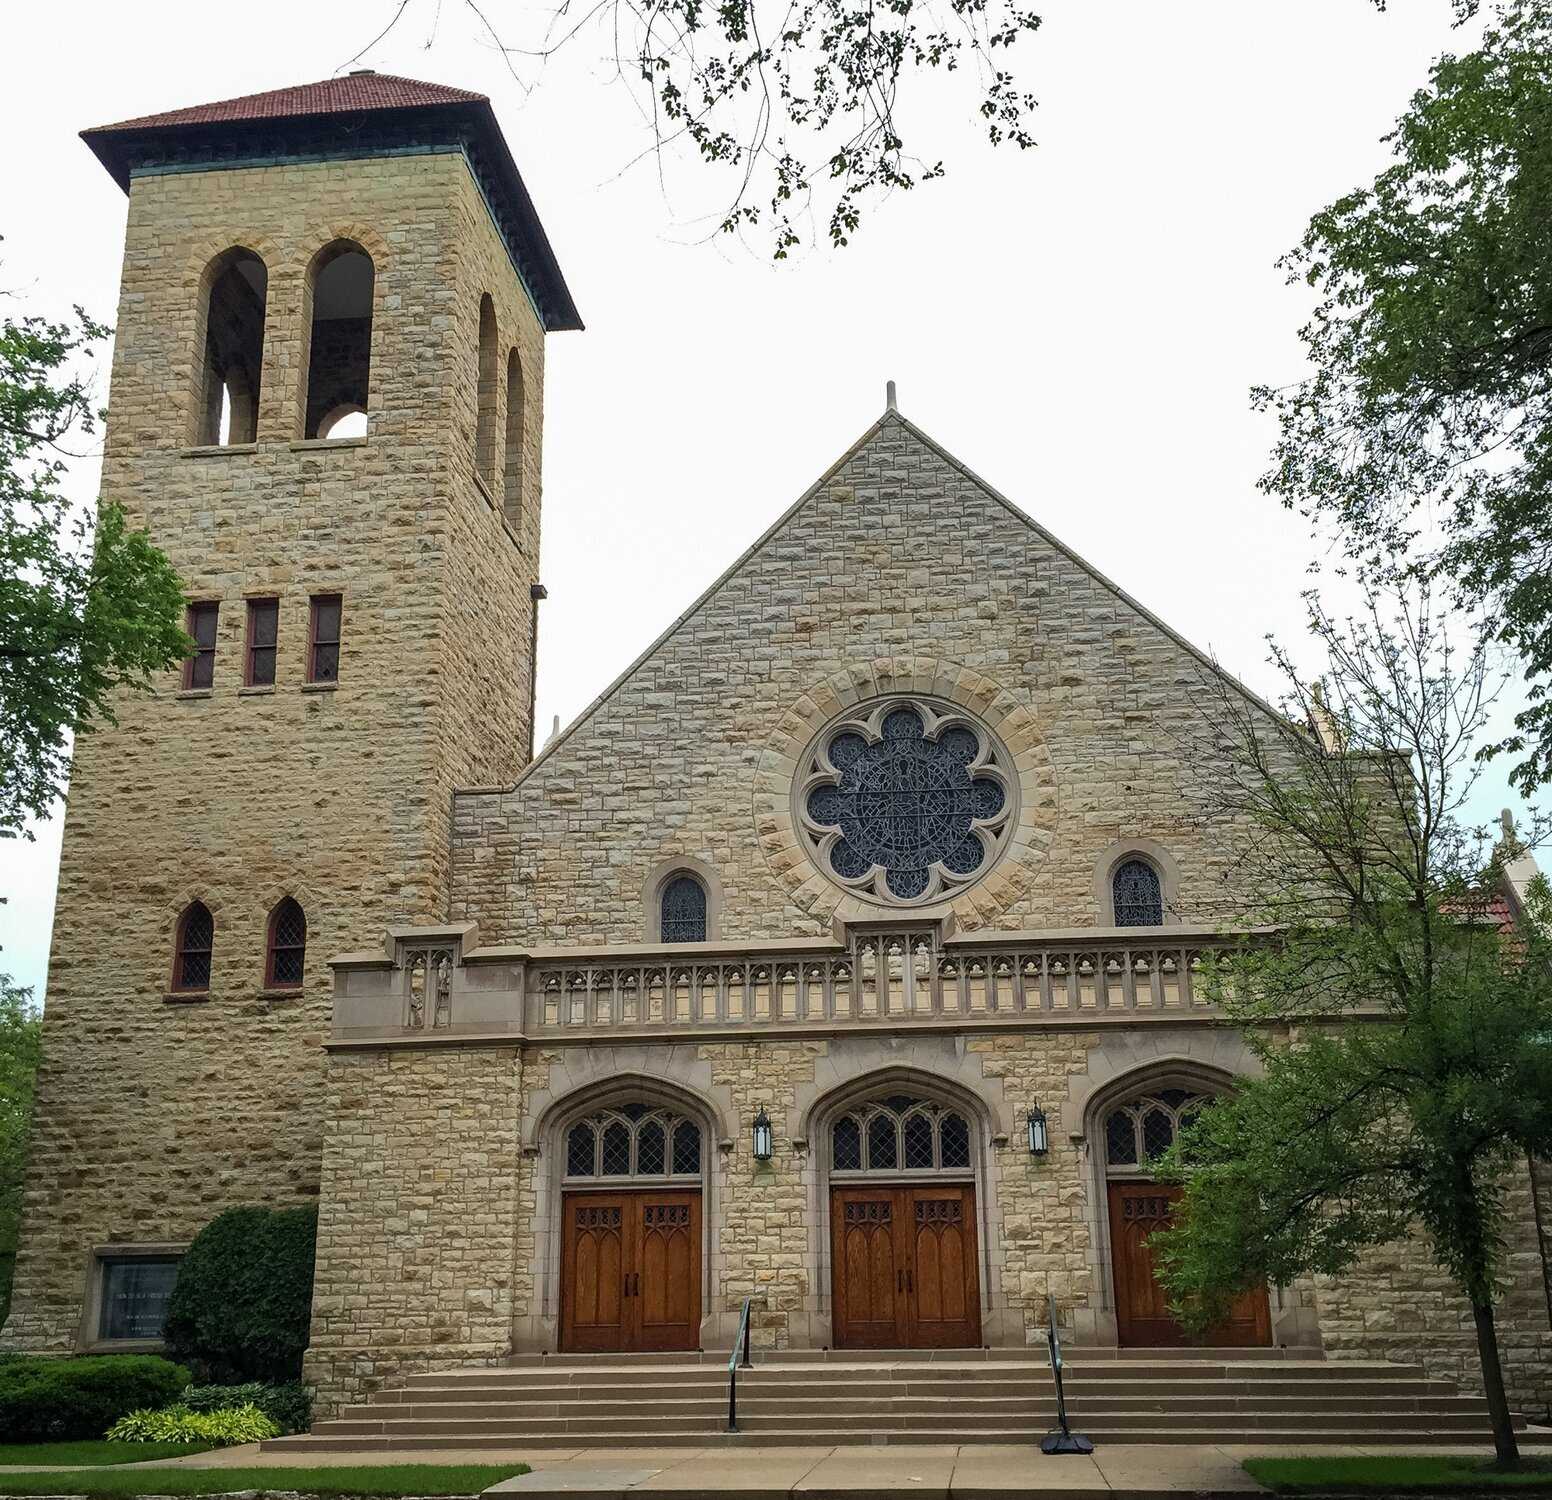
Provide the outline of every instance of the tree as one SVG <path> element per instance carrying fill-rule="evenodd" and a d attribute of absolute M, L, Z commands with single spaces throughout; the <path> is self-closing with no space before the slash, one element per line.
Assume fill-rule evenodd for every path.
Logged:
<path fill-rule="evenodd" d="M 28 1130 L 41 1047 L 41 1016 L 32 1002 L 32 990 L 16 987 L 9 976 L 0 975 L 0 1327 L 8 1313 L 20 1217 Z"/>
<path fill-rule="evenodd" d="M 1496 687 L 1483 643 L 1456 650 L 1425 596 L 1370 599 L 1366 616 L 1340 624 L 1314 605 L 1313 628 L 1328 663 L 1319 686 L 1303 687 L 1286 653 L 1273 654 L 1290 686 L 1278 719 L 1220 687 L 1209 706 L 1216 726 L 1202 753 L 1216 756 L 1222 808 L 1249 828 L 1237 883 L 1247 890 L 1247 922 L 1275 928 L 1275 940 L 1245 947 L 1213 982 L 1214 997 L 1256 1050 L 1265 1070 L 1201 1112 L 1162 1165 L 1185 1189 L 1173 1224 L 1152 1239 L 1172 1305 L 1190 1329 L 1209 1327 L 1239 1291 L 1312 1273 L 1341 1274 L 1368 1248 L 1418 1233 L 1470 1305 L 1499 1458 L 1518 1456 L 1499 1365 L 1493 1307 L 1504 1256 L 1506 1175 L 1552 1150 L 1552 938 L 1534 921 L 1505 936 L 1499 911 L 1483 899 L 1494 862 L 1461 817 L 1481 771 L 1473 753 Z"/>
<path fill-rule="evenodd" d="M 597 33 L 614 57 L 618 78 L 633 85 L 651 136 L 650 154 L 685 144 L 705 163 L 728 168 L 732 187 L 716 227 L 727 233 L 758 226 L 768 235 L 776 258 L 784 258 L 802 240 L 795 223 L 813 210 L 816 192 L 830 195 L 818 206 L 832 244 L 844 246 L 859 225 L 864 200 L 944 175 L 944 163 L 912 154 L 904 137 L 913 79 L 974 71 L 974 105 L 991 143 L 1031 148 L 1034 97 L 1020 88 L 1011 69 L 1013 47 L 1042 22 L 1016 0 L 786 0 L 767 10 L 756 0 L 726 0 L 712 7 L 697 0 L 595 0 L 543 10 L 543 31 L 521 44 L 510 11 L 463 0 L 486 39 L 500 50 L 520 87 L 532 87 L 516 70 L 525 63 L 536 71 L 583 34 Z M 388 24 L 351 61 L 356 61 L 407 19 L 415 0 L 400 0 Z M 426 3 L 433 34 L 442 9 Z"/>
<path fill-rule="evenodd" d="M 152 674 L 178 662 L 190 647 L 181 626 L 182 590 L 174 569 L 143 532 L 131 530 L 119 505 L 100 503 L 95 518 L 71 505 L 59 489 L 74 439 L 94 435 L 99 418 L 85 378 L 66 371 L 108 332 L 77 308 L 71 322 L 51 322 L 38 316 L 0 319 L 0 838 L 22 835 L 28 819 L 45 817 L 66 784 L 72 736 L 114 719 L 110 697 L 118 688 L 148 688 Z"/>
<path fill-rule="evenodd" d="M 1348 194 L 1313 217 L 1299 245 L 1282 261 L 1291 277 L 1317 289 L 1318 306 L 1300 334 L 1314 373 L 1293 387 L 1256 389 L 1252 399 L 1280 422 L 1275 461 L 1261 487 L 1322 524 L 1370 577 L 1403 570 L 1448 582 L 1458 605 L 1489 617 L 1499 638 L 1520 653 L 1531 697 L 1500 749 L 1520 757 L 1512 775 L 1524 792 L 1552 776 L 1552 491 L 1552 10 L 1537 0 L 1503 0 L 1476 50 L 1440 58 L 1390 137 L 1395 160 L 1371 185 Z"/>

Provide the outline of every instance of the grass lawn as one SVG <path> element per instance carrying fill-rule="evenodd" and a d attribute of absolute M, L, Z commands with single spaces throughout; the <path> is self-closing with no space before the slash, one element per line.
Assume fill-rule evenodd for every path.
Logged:
<path fill-rule="evenodd" d="M 274 1465 L 262 1468 L 169 1468 L 130 1470 L 109 1468 L 0 1474 L 0 1495 L 85 1495 L 89 1496 L 200 1495 L 246 1490 L 303 1491 L 310 1493 L 369 1496 L 471 1496 L 505 1478 L 528 1472 L 527 1465 L 399 1465 L 312 1468 Z"/>
<path fill-rule="evenodd" d="M 65 1467 L 109 1465 L 178 1457 L 205 1452 L 219 1445 L 210 1443 L 136 1443 L 101 1440 L 23 1444 L 0 1444 L 0 1465 L 51 1465 Z"/>
<path fill-rule="evenodd" d="M 1243 1467 L 1251 1476 L 1279 1493 L 1319 1493 L 1325 1491 L 1372 1491 L 1380 1495 L 1417 1491 L 1521 1489 L 1552 1491 L 1552 1461 L 1540 1457 L 1522 1459 L 1522 1467 L 1515 1471 L 1497 1471 L 1489 1458 L 1426 1456 L 1398 1456 L 1262 1459 L 1245 1459 Z"/>

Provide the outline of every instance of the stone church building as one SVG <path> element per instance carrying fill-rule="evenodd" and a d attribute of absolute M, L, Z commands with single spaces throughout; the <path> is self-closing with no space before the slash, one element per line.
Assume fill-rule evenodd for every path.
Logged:
<path fill-rule="evenodd" d="M 1144 1244 L 1173 1198 L 1146 1170 L 1192 1107 L 1256 1064 L 1199 993 L 1200 966 L 1226 941 L 1236 842 L 1184 747 L 1209 660 L 891 407 L 567 729 L 534 754 L 545 338 L 583 325 L 511 154 L 483 95 L 368 72 L 84 132 L 129 201 L 102 490 L 148 529 L 184 577 L 197 655 L 78 746 L 66 820 L 40 1084 L 8 1348 L 55 1352 L 155 1348 L 178 1255 L 218 1210 L 240 1203 L 320 1207 L 309 1373 L 328 1407 L 419 1373 L 545 1352 L 728 1351 L 748 1296 L 760 1345 L 781 1350 L 1016 1349 L 1043 1343 L 1049 1294 L 1068 1345 L 1099 1352 L 1180 1346 Z M 1476 1360 L 1470 1316 L 1417 1246 L 1401 1245 L 1339 1281 L 1271 1288 L 1242 1300 L 1214 1344 L 1412 1361 L 1470 1385 Z M 1552 1388 L 1548 1281 L 1530 1172 L 1513 1185 L 1517 1229 L 1499 1324 L 1515 1405 L 1544 1413 Z"/>

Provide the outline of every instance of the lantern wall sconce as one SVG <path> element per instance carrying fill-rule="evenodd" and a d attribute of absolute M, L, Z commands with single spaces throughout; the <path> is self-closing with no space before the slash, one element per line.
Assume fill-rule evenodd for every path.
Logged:
<path fill-rule="evenodd" d="M 773 1153 L 773 1143 L 772 1124 L 762 1104 L 752 1124 L 752 1146 L 754 1161 L 763 1163 L 771 1161 Z"/>
<path fill-rule="evenodd" d="M 1036 1103 L 1029 1109 L 1027 1121 L 1029 1155 L 1036 1158 L 1045 1157 L 1049 1150 L 1049 1138 L 1047 1117 Z"/>

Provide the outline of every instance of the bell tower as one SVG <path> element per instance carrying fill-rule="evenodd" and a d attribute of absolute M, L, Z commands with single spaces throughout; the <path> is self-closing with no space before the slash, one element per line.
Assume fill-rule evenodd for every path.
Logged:
<path fill-rule="evenodd" d="M 453 788 L 512 782 L 531 754 L 538 574 L 545 335 L 582 324 L 487 98 L 454 88 L 365 73 L 127 121 L 82 137 L 129 197 L 102 486 L 170 557 L 185 583 L 194 656 L 147 694 L 122 700 L 119 724 L 78 741 L 68 803 L 32 1150 L 7 1347 L 55 1351 L 147 1347 L 157 1292 L 193 1233 L 230 1204 L 303 1204 L 317 1193 L 330 960 L 366 932 L 444 916 Z M 124 1300 L 126 1265 L 140 1291 Z"/>

